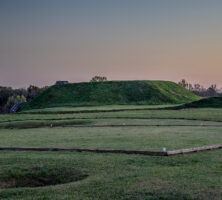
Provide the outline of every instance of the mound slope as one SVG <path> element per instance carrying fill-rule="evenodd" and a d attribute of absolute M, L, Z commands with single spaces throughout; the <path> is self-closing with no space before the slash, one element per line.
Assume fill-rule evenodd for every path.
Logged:
<path fill-rule="evenodd" d="M 200 99 L 197 96 L 173 82 L 167 81 L 108 81 L 106 82 L 87 82 L 77 83 L 62 85 L 55 85 L 49 88 L 36 98 L 22 107 L 22 110 L 37 109 L 42 108 L 64 106 L 87 106 L 119 104 L 146 104 L 150 105 L 161 104 L 174 104 L 185 103 Z"/>
<path fill-rule="evenodd" d="M 184 105 L 173 107 L 169 109 L 178 109 L 195 108 L 222 108 L 222 97 L 211 97 L 207 98 L 204 98 L 199 100 L 184 104 Z"/>

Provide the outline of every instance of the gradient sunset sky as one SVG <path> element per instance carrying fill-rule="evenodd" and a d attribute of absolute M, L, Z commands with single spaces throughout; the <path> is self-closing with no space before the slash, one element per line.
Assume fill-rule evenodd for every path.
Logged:
<path fill-rule="evenodd" d="M 32 84 L 41 86 L 54 84 L 56 80 L 67 80 L 71 82 L 89 81 L 92 76 L 97 75 L 107 76 L 109 80 L 169 80 L 177 82 L 184 77 L 191 83 L 199 83 L 208 87 L 212 82 L 222 87 L 222 0 L 216 0 L 0 0 L 0 85 L 17 87 L 26 87 Z"/>

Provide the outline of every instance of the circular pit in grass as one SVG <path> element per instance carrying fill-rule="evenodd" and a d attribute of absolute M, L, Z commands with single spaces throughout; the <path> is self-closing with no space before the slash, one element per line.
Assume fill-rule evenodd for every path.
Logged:
<path fill-rule="evenodd" d="M 77 169 L 73 168 L 58 167 L 52 166 L 42 166 L 40 167 L 14 167 L 1 171 L 0 176 L 0 188 L 4 189 L 5 188 L 29 187 L 36 187 L 61 184 L 82 180 L 88 176 L 87 174 Z"/>

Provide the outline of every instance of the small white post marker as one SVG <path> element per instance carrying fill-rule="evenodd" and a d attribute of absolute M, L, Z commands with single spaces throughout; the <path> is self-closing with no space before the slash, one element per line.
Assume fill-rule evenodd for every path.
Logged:
<path fill-rule="evenodd" d="M 166 147 L 163 147 L 162 151 L 163 149 L 163 152 L 166 152 Z"/>

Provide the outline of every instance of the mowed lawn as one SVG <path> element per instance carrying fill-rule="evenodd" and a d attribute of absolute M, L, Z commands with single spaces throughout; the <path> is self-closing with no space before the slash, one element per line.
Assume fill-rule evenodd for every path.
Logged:
<path fill-rule="evenodd" d="M 165 157 L 137 155 L 115 154 L 109 153 L 105 154 L 72 152 L 32 152 L 0 151 L 0 199 L 75 199 L 79 200 L 104 199 L 138 200 L 143 199 L 182 199 L 186 200 L 203 199 L 222 199 L 222 150 L 210 151 Z M 92 149 L 144 150 L 161 151 L 165 147 L 170 150 L 218 144 L 222 144 L 222 120 L 222 109 L 188 109 L 186 110 L 151 110 L 91 113 L 62 113 L 36 114 L 26 114 L 0 115 L 0 146 L 35 147 L 87 148 Z M 92 127 L 96 125 L 123 125 L 123 127 Z M 29 183 L 34 184 L 44 183 L 47 185 L 35 187 Z M 162 126 L 128 126 L 126 125 L 166 125 Z M 59 126 L 50 128 L 52 123 Z M 27 125 L 36 128 L 25 128 Z M 55 108 L 60 111 L 64 109 Z M 84 127 L 74 127 L 80 125 Z M 207 127 L 202 125 L 212 125 Z"/>
<path fill-rule="evenodd" d="M 210 145 L 219 144 L 222 139 L 222 127 L 149 127 L 83 127 L 79 128 L 67 127 L 65 128 L 46 128 L 10 130 L 0 130 L 0 146 L 35 147 L 49 147 L 72 148 L 106 149 L 125 150 L 142 150 L 161 151 L 164 146 L 169 150 L 188 148 Z"/>
<path fill-rule="evenodd" d="M 11 122 L 16 121 L 39 120 L 59 120 L 82 119 L 105 119 L 103 118 L 110 119 L 112 118 L 117 119 L 121 118 L 128 119 L 126 118 L 133 119 L 185 119 L 192 120 L 211 121 L 222 122 L 222 109 L 205 108 L 197 109 L 170 110 L 138 110 L 134 111 L 129 110 L 117 112 L 100 112 L 100 111 L 93 113 L 65 113 L 67 108 L 64 110 L 63 108 L 59 109 L 58 107 L 54 109 L 58 112 L 54 114 L 54 111 L 42 114 L 40 113 L 35 114 L 26 112 L 26 114 L 22 113 L 20 114 L 16 114 L 0 115 L 0 123 Z M 104 109 L 101 111 L 111 111 L 108 109 Z M 89 111 L 88 109 L 84 111 Z"/>

